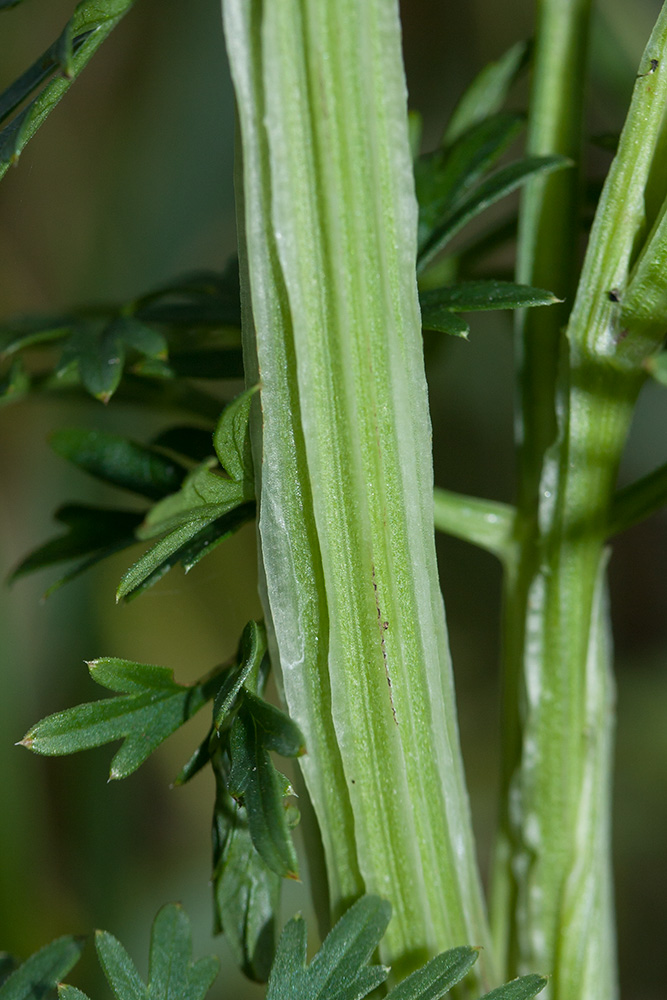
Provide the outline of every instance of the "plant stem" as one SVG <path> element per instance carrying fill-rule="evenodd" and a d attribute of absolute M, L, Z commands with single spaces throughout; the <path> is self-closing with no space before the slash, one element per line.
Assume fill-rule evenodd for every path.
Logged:
<path fill-rule="evenodd" d="M 635 92 L 617 155 L 602 194 L 565 340 L 560 345 L 559 370 L 546 400 L 554 399 L 555 437 L 551 442 L 542 423 L 542 443 L 526 461 L 531 488 L 524 487 L 517 520 L 522 556 L 506 587 L 506 700 L 504 784 L 506 803 L 499 842 L 494 918 L 510 972 L 537 968 L 552 975 L 547 994 L 554 1000 L 606 1000 L 617 995 L 609 846 L 609 796 L 613 715 L 610 641 L 605 612 L 605 539 L 617 471 L 637 395 L 643 380 L 642 362 L 660 339 L 622 329 L 615 289 L 624 289 L 645 230 L 644 195 L 661 129 L 667 89 L 666 73 L 651 69 L 651 59 L 664 60 L 667 35 L 667 13 L 663 10 L 648 46 Z M 523 368 L 522 379 L 530 377 L 531 368 Z M 524 421 L 531 412 L 524 403 Z"/>
<path fill-rule="evenodd" d="M 438 950 L 463 942 L 488 943 L 460 755 L 446 629 L 435 560 L 430 435 L 416 280 L 416 218 L 397 7 L 395 0 L 255 0 L 225 0 L 225 25 L 238 102 L 243 143 L 247 254 L 261 393 L 260 529 L 266 601 L 289 710 L 306 734 L 304 776 L 322 832 L 333 906 L 366 889 L 392 901 L 393 917 L 381 951 L 399 977 Z M 481 961 L 482 979 L 494 979 L 489 947 Z"/>

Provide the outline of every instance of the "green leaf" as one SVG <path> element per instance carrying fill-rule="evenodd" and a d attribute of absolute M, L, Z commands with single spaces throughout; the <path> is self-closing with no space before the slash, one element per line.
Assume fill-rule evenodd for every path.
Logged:
<path fill-rule="evenodd" d="M 61 983 L 58 987 L 58 1000 L 90 1000 L 87 994 L 75 987 Z"/>
<path fill-rule="evenodd" d="M 48 67 L 48 73 L 51 77 L 38 94 L 0 133 L 0 178 L 4 175 L 11 164 L 17 161 L 24 147 L 63 96 L 97 49 L 132 5 L 133 0 L 83 0 L 76 8 L 63 33 L 72 39 L 70 52 L 67 42 L 62 40 L 62 35 L 21 79 L 13 93 L 14 106 L 44 81 L 45 77 L 39 67 Z M 52 75 L 63 57 L 66 59 L 68 75 Z M 9 108 L 11 101 L 5 96 L 5 104 Z"/>
<path fill-rule="evenodd" d="M 34 954 L 8 976 L 0 988 L 0 1000 L 47 1000 L 55 995 L 56 985 L 72 969 L 79 959 L 85 943 L 85 939 L 65 936 L 54 941 Z"/>
<path fill-rule="evenodd" d="M 149 539 L 202 520 L 212 520 L 239 505 L 244 499 L 243 490 L 240 484 L 229 480 L 211 470 L 212 461 L 208 460 L 187 475 L 178 491 L 167 496 L 154 505 L 147 514 L 138 537 Z"/>
<path fill-rule="evenodd" d="M 633 483 L 618 491 L 613 498 L 609 515 L 608 532 L 610 536 L 625 530 L 634 525 L 641 522 L 667 504 L 667 464 L 665 464 Z"/>
<path fill-rule="evenodd" d="M 200 328 L 241 327 L 241 318 L 238 261 L 234 257 L 222 274 L 209 271 L 196 272 L 164 285 L 145 296 L 135 304 L 135 315 L 145 321 L 161 323 L 173 327 Z"/>
<path fill-rule="evenodd" d="M 439 149 L 420 158 L 415 165 L 415 181 L 417 198 L 419 203 L 419 228 L 418 245 L 420 250 L 426 243 L 447 209 L 491 167 L 520 132 L 524 124 L 524 117 L 518 114 L 502 113 L 478 123 L 455 142 L 453 146 Z"/>
<path fill-rule="evenodd" d="M 88 664 L 91 677 L 103 686 L 122 693 L 117 697 L 83 704 L 47 717 L 32 727 L 20 744 L 43 755 L 65 755 L 123 739 L 123 744 L 111 762 L 110 779 L 122 779 L 135 771 L 165 739 L 193 716 L 214 694 L 219 682 L 215 677 L 189 687 L 174 683 L 172 671 L 165 668 L 113 658 L 103 658 Z"/>
<path fill-rule="evenodd" d="M 532 177 L 545 174 L 571 165 L 571 161 L 561 156 L 525 157 L 524 158 L 501 168 L 484 180 L 452 208 L 434 228 L 431 234 L 422 246 L 418 260 L 418 270 L 423 270 L 426 266 L 462 228 L 478 214 L 522 185 Z"/>
<path fill-rule="evenodd" d="M 255 695 L 246 690 L 243 696 L 243 706 L 252 718 L 256 728 L 258 742 L 268 750 L 272 750 L 285 757 L 297 757 L 303 755 L 306 751 L 304 737 L 296 723 L 284 712 Z"/>
<path fill-rule="evenodd" d="M 451 949 L 437 956 L 405 979 L 388 994 L 387 1000 L 438 1000 L 464 978 L 478 958 L 478 949 L 466 946 Z"/>
<path fill-rule="evenodd" d="M 2 353 L 6 355 L 11 355 L 22 349 L 47 343 L 61 339 L 71 332 L 77 321 L 72 315 L 38 315 L 22 316 L 6 322 L 0 328 L 0 342 Z"/>
<path fill-rule="evenodd" d="M 255 516 L 255 504 L 249 502 L 238 506 L 208 523 L 206 518 L 178 529 L 156 544 L 124 574 L 116 594 L 117 601 L 133 599 L 152 586 L 177 564 L 181 563 L 186 573 L 203 558 Z"/>
<path fill-rule="evenodd" d="M 0 405 L 5 405 L 17 401 L 27 394 L 30 388 L 30 380 L 19 358 L 15 359 L 11 365 L 6 377 L 0 381 Z"/>
<path fill-rule="evenodd" d="M 445 287 L 420 292 L 420 304 L 422 312 L 422 324 L 425 329 L 439 329 L 431 323 L 437 323 L 443 311 L 452 311 L 463 312 L 523 308 L 550 305 L 561 301 L 551 292 L 534 287 L 496 280 L 478 280 L 459 283 Z"/>
<path fill-rule="evenodd" d="M 0 986 L 2 986 L 11 973 L 17 968 L 18 964 L 15 958 L 7 952 L 0 952 Z"/>
<path fill-rule="evenodd" d="M 497 988 L 486 994 L 479 1000 L 529 1000 L 543 990 L 547 983 L 547 979 L 538 975 L 533 974 L 518 978 L 502 986 Z"/>
<path fill-rule="evenodd" d="M 360 1000 L 386 979 L 389 970 L 381 966 L 367 966 L 369 961 L 387 927 L 391 913 L 390 904 L 374 896 L 366 895 L 349 909 L 329 933 L 310 965 L 306 966 L 306 924 L 301 916 L 294 917 L 285 926 L 279 942 L 269 981 L 266 1000 Z"/>
<path fill-rule="evenodd" d="M 240 641 L 236 668 L 231 670 L 224 679 L 215 698 L 213 713 L 214 727 L 219 730 L 231 712 L 241 691 L 245 687 L 254 694 L 257 692 L 260 666 L 267 650 L 266 628 L 262 623 L 252 620 L 245 625 Z"/>
<path fill-rule="evenodd" d="M 0 11 L 6 10 L 16 6 L 24 0 L 0 0 Z"/>
<path fill-rule="evenodd" d="M 422 325 L 423 329 L 432 331 L 441 332 L 461 338 L 468 339 L 470 328 L 468 322 L 460 316 L 453 313 L 448 309 L 433 306 L 426 309 L 422 312 Z"/>
<path fill-rule="evenodd" d="M 44 544 L 24 558 L 8 577 L 10 583 L 25 575 L 63 561 L 72 560 L 81 556 L 93 554 L 93 558 L 88 560 L 74 571 L 73 576 L 108 555 L 136 543 L 135 532 L 142 520 L 142 513 L 72 504 L 67 504 L 57 509 L 54 516 L 56 520 L 68 528 L 68 533 L 57 537 Z M 71 579 L 72 575 L 68 574 L 67 578 Z"/>
<path fill-rule="evenodd" d="M 151 938 L 148 988 L 144 985 L 131 958 L 118 940 L 106 931 L 96 932 L 96 945 L 99 959 L 109 984 L 118 1000 L 203 1000 L 217 975 L 219 964 L 217 958 L 210 956 L 193 963 L 190 923 L 189 919 L 181 907 L 175 904 L 167 904 L 158 913 L 153 924 Z"/>
<path fill-rule="evenodd" d="M 134 442 L 126 438 L 99 430 L 65 429 L 54 432 L 50 439 L 51 446 L 55 452 L 98 479 L 156 500 L 172 493 L 179 488 L 185 476 L 185 469 L 154 449 Z"/>
<path fill-rule="evenodd" d="M 287 821 L 285 808 L 283 803 L 284 787 L 267 751 L 263 745 L 252 716 L 242 709 L 233 720 L 230 736 L 231 766 L 228 787 L 229 793 L 246 808 L 248 820 L 248 825 L 253 844 L 267 866 L 279 876 L 298 879 L 298 864 Z"/>
<path fill-rule="evenodd" d="M 114 321 L 114 332 L 127 346 L 148 358 L 165 360 L 168 354 L 168 345 L 164 335 L 132 316 L 121 316 Z"/>
<path fill-rule="evenodd" d="M 244 499 L 254 498 L 253 470 L 249 428 L 249 414 L 254 394 L 258 390 L 258 386 L 254 386 L 237 396 L 223 411 L 214 434 L 213 441 L 220 464 L 234 481 L 245 484 Z"/>
<path fill-rule="evenodd" d="M 530 45 L 525 42 L 517 42 L 500 59 L 485 66 L 474 79 L 460 99 L 451 116 L 442 143 L 450 144 L 474 125 L 498 111 L 505 102 L 510 88 L 519 74 L 527 63 L 530 55 Z"/>
<path fill-rule="evenodd" d="M 215 754 L 213 767 L 216 778 L 216 802 L 213 820 L 213 886 L 215 921 L 214 931 L 224 933 L 237 962 L 247 976 L 262 983 L 268 978 L 275 950 L 277 913 L 280 897 L 281 878 L 266 865 L 255 848 L 249 830 L 246 810 L 231 799 L 227 789 L 227 771 L 222 765 L 220 754 Z"/>

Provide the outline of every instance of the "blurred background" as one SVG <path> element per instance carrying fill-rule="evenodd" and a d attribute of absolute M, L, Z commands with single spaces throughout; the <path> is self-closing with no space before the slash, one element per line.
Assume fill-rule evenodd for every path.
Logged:
<path fill-rule="evenodd" d="M 0 947 L 24 957 L 56 935 L 104 927 L 120 937 L 145 972 L 150 922 L 161 904 L 180 899 L 193 920 L 196 954 L 214 949 L 229 966 L 212 995 L 240 998 L 262 997 L 264 991 L 236 977 L 223 940 L 211 938 L 210 823 L 213 789 L 207 773 L 180 790 L 168 787 L 207 726 L 204 713 L 178 733 L 126 782 L 107 784 L 109 747 L 72 758 L 39 759 L 12 745 L 43 715 L 98 696 L 83 661 L 110 654 L 174 668 L 178 680 L 190 681 L 233 653 L 244 622 L 257 614 L 254 529 L 248 526 L 185 578 L 178 569 L 137 601 L 117 608 L 112 595 L 128 556 L 112 559 L 40 604 L 53 573 L 38 574 L 3 590 L 0 601 L 2 815 L 0 819 Z M 128 298 L 194 267 L 221 269 L 235 247 L 233 192 L 233 98 L 224 54 L 218 0 L 139 0 L 0 185 L 0 320 L 17 313 L 61 310 L 75 304 Z M 616 541 L 611 569 L 619 702 L 615 807 L 615 847 L 620 958 L 624 1000 L 659 1000 L 667 977 L 664 935 L 667 920 L 667 724 L 667 516 L 660 515 Z M 438 485 L 503 500 L 512 500 L 512 365 L 509 315 L 477 315 L 469 343 L 431 337 L 426 344 Z M 46 438 L 54 428 L 82 425 L 117 430 L 144 440 L 170 418 L 146 417 L 126 405 L 31 400 L 0 411 L 0 575 L 3 579 L 25 553 L 56 533 L 51 511 L 66 500 L 107 502 L 111 495 L 51 453 Z M 492 558 L 453 540 L 439 539 L 439 553 L 454 659 L 464 751 L 484 871 L 494 826 L 497 765 L 499 570 Z M 403 0 L 404 45 L 411 106 L 424 114 L 424 150 L 436 145 L 454 102 L 479 68 L 532 31 L 532 1 L 459 0 L 455 14 L 445 0 Z M 622 122 L 639 58 L 661 3 L 656 0 L 599 0 L 594 27 L 589 133 L 617 132 Z M 4 88 L 53 41 L 72 12 L 74 0 L 29 0 L 0 17 L 0 89 Z M 667 460 L 665 438 L 666 394 L 649 386 L 642 396 L 622 474 L 625 482 Z M 105 996 L 89 954 L 71 980 Z M 308 906 L 307 885 L 287 887 L 284 915 Z M 602 173 L 609 158 L 592 153 L 594 168 Z M 525 107 L 526 91 L 518 87 L 512 103 Z"/>

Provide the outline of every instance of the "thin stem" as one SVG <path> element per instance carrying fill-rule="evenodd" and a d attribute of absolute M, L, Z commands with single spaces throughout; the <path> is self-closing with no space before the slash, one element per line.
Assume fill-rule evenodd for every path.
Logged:
<path fill-rule="evenodd" d="M 616 289 L 624 289 L 645 235 L 644 198 L 661 132 L 667 89 L 667 72 L 659 70 L 667 54 L 667 6 L 649 41 L 617 155 L 602 193 L 561 355 L 555 402 L 557 436 L 541 462 L 536 518 L 527 524 L 526 555 L 508 586 L 507 622 L 523 631 L 523 641 L 511 650 L 519 699 L 520 742 L 511 747 L 516 766 L 504 773 L 509 800 L 501 845 L 509 855 L 501 858 L 500 890 L 513 895 L 515 916 L 507 947 L 512 970 L 536 966 L 553 975 L 548 988 L 552 1000 L 607 1000 L 617 994 L 609 845 L 609 785 L 613 707 L 609 635 L 605 612 L 605 540 L 618 466 L 643 375 L 642 363 L 663 336 L 659 331 L 623 329 Z"/>

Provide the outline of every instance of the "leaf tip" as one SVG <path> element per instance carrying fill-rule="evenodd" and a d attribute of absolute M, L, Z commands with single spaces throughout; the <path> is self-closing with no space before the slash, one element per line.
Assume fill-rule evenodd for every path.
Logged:
<path fill-rule="evenodd" d="M 33 750 L 34 739 L 31 737 L 30 732 L 19 741 L 18 741 L 13 745 L 18 746 L 22 746 L 30 750 Z"/>

